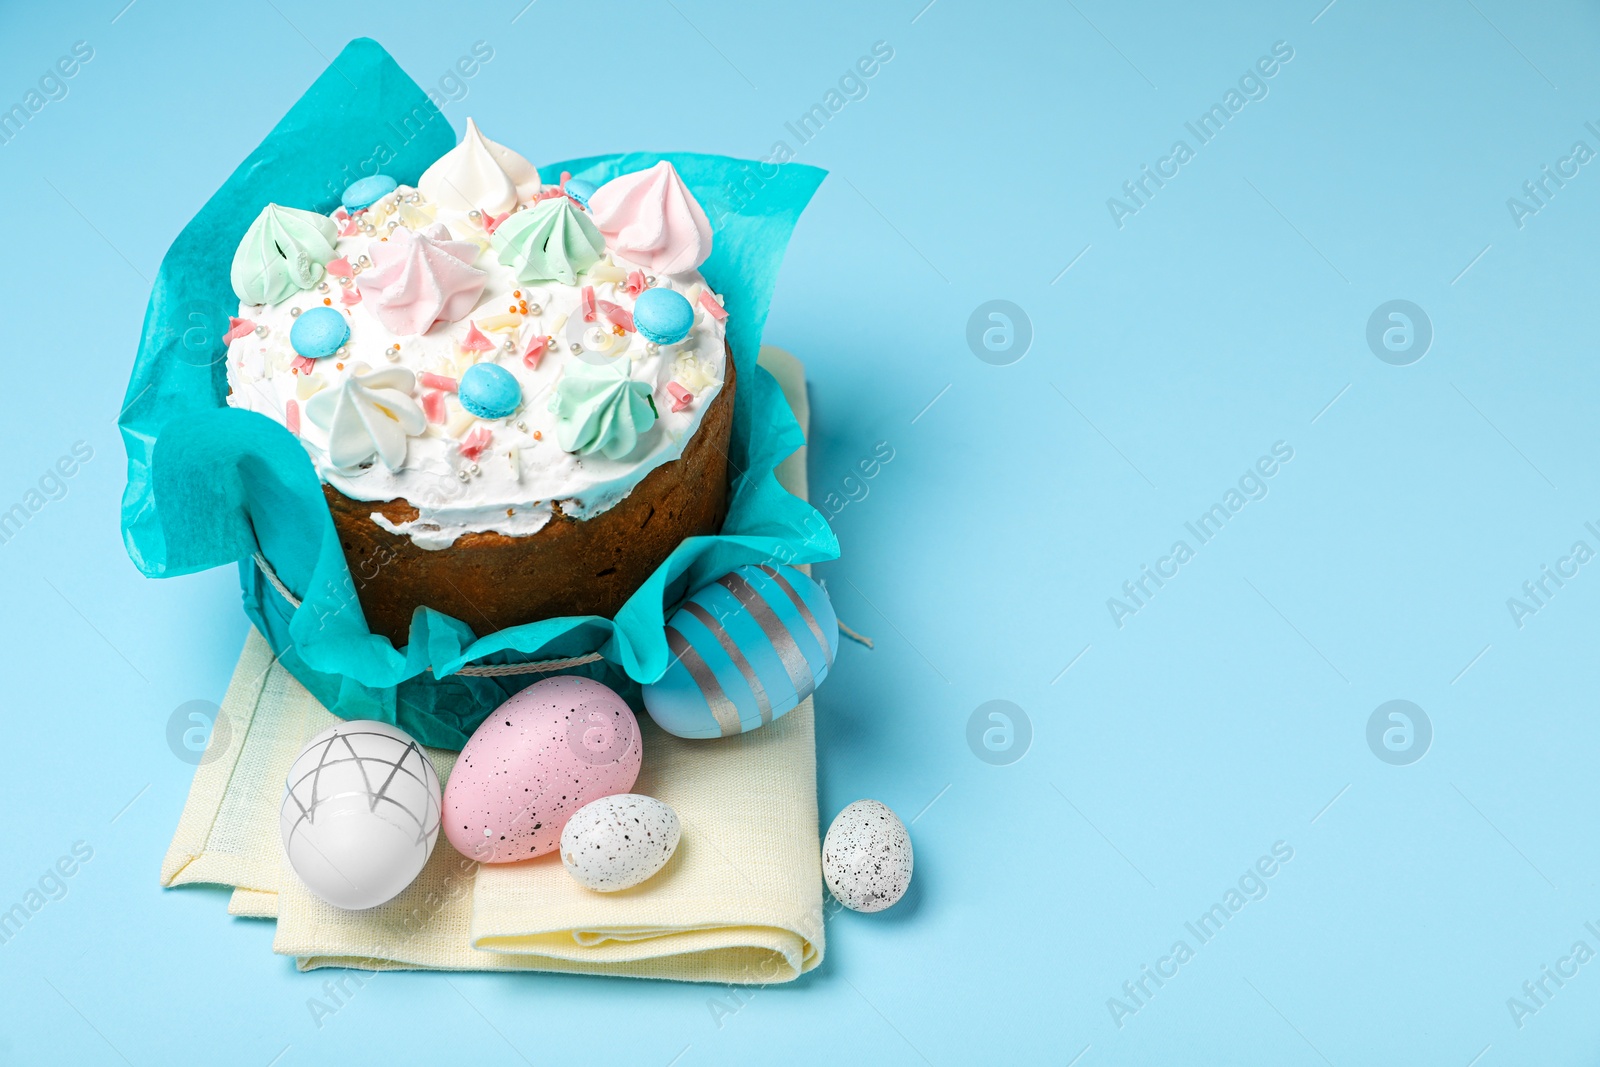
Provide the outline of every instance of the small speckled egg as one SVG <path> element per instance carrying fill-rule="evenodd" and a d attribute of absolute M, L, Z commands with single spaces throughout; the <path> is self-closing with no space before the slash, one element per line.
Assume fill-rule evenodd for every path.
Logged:
<path fill-rule="evenodd" d="M 638 775 L 642 757 L 642 739 L 634 715 L 620 696 L 599 682 L 576 676 L 563 676 L 534 683 L 507 700 L 484 720 L 461 751 L 445 789 L 443 823 L 447 838 L 462 855 L 486 863 L 514 862 L 546 854 L 558 848 L 563 828 L 574 813 L 596 799 L 629 791 Z"/>
<path fill-rule="evenodd" d="M 521 402 L 521 388 L 516 378 L 505 368 L 493 363 L 478 363 L 469 367 L 460 378 L 457 397 L 463 408 L 476 417 L 486 419 L 504 418 L 514 413 Z"/>
<path fill-rule="evenodd" d="M 332 307 L 312 307 L 296 317 L 290 331 L 290 342 L 296 354 L 309 359 L 325 358 L 333 355 L 350 338 L 350 327 L 343 314 Z"/>
<path fill-rule="evenodd" d="M 878 912 L 895 904 L 907 892 L 913 872 L 913 851 L 909 835 L 899 818 L 886 806 L 876 800 L 866 799 L 851 803 L 835 817 L 825 837 L 822 852 L 822 866 L 826 884 L 836 899 L 846 907 L 859 912 Z"/>
<path fill-rule="evenodd" d="M 632 313 L 636 330 L 649 341 L 658 344 L 676 344 L 687 337 L 694 324 L 694 309 L 683 295 L 669 288 L 659 287 L 645 290 L 637 299 Z"/>
<path fill-rule="evenodd" d="M 560 848 L 562 861 L 569 874 L 584 887 L 601 892 L 613 892 L 634 887 L 658 873 L 672 857 L 680 838 L 680 823 L 674 810 L 662 801 L 641 794 L 624 794 L 600 798 L 577 811 L 562 830 Z"/>
<path fill-rule="evenodd" d="M 368 207 L 397 188 L 399 183 L 393 178 L 382 173 L 361 178 L 350 184 L 343 193 L 341 199 L 342 206 L 349 212 L 356 212 Z"/>

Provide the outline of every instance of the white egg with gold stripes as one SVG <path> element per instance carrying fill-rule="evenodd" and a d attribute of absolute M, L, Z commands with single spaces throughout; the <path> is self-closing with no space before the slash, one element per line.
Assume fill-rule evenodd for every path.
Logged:
<path fill-rule="evenodd" d="M 653 720 L 665 731 L 684 738 L 716 738 L 748 732 L 777 719 L 800 704 L 824 680 L 838 650 L 838 622 L 825 591 L 793 566 L 744 565 L 694 593 L 670 619 L 665 633 L 672 659 L 661 679 L 642 688 L 645 706 Z"/>

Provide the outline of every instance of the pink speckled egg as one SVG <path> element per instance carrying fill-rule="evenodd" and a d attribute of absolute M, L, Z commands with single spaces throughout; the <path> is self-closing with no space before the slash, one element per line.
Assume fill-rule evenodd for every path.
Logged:
<path fill-rule="evenodd" d="M 564 676 L 537 682 L 514 695 L 485 719 L 462 750 L 446 785 L 443 807 L 444 833 L 461 854 L 484 863 L 516 862 L 556 851 L 566 822 L 579 809 L 601 797 L 629 792 L 641 766 L 642 743 L 637 721 L 624 700 L 605 685 L 582 677 Z"/>

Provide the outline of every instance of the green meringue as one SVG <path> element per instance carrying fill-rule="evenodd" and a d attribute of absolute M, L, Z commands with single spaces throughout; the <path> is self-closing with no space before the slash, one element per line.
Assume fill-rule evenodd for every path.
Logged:
<path fill-rule="evenodd" d="M 526 283 L 555 280 L 569 285 L 576 283 L 578 273 L 599 261 L 604 253 L 604 238 L 593 222 L 565 196 L 543 199 L 529 209 L 513 214 L 498 226 L 490 241 L 501 263 L 514 269 L 519 280 Z"/>
<path fill-rule="evenodd" d="M 556 394 L 548 409 L 557 414 L 557 436 L 560 447 L 565 451 L 588 455 L 598 452 L 611 459 L 621 459 L 633 451 L 642 435 L 649 431 L 657 419 L 649 384 L 629 378 L 623 369 L 630 362 L 625 358 L 614 364 L 596 366 L 580 360 L 571 361 L 556 388 Z"/>
<path fill-rule="evenodd" d="M 243 302 L 254 305 L 277 304 L 298 292 L 312 288 L 324 276 L 324 265 L 336 257 L 337 228 L 329 217 L 304 210 L 268 204 L 248 229 L 233 258 L 230 277 L 234 291 Z"/>

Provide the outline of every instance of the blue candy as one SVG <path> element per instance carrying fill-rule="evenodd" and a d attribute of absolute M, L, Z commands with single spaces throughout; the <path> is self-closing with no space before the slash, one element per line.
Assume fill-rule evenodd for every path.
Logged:
<path fill-rule="evenodd" d="M 595 183 L 577 178 L 569 178 L 564 187 L 566 194 L 575 200 L 587 210 L 590 198 L 598 188 Z"/>
<path fill-rule="evenodd" d="M 790 566 L 745 565 L 694 593 L 666 626 L 666 640 L 673 657 L 663 677 L 643 688 L 643 702 L 654 721 L 667 732 L 685 738 L 712 738 L 748 732 L 774 720 L 796 707 L 825 679 L 838 649 L 839 632 L 836 617 L 825 592 L 805 575 Z"/>
<path fill-rule="evenodd" d="M 342 194 L 341 203 L 348 212 L 356 212 L 369 207 L 378 200 L 392 192 L 399 186 L 394 178 L 381 174 L 360 178 L 349 185 Z"/>
<path fill-rule="evenodd" d="M 325 358 L 332 355 L 350 338 L 350 328 L 343 314 L 330 307 L 322 306 L 308 309 L 296 317 L 290 331 L 290 342 L 296 354 L 311 359 Z"/>
<path fill-rule="evenodd" d="M 633 311 L 634 325 L 638 332 L 649 341 L 659 344 L 675 344 L 687 337 L 694 323 L 694 308 L 684 296 L 672 289 L 658 287 L 647 289 L 638 296 Z"/>
<path fill-rule="evenodd" d="M 459 381 L 458 398 L 464 410 L 479 418 L 498 419 L 514 414 L 521 402 L 521 388 L 516 378 L 504 368 L 496 364 L 478 363 L 468 368 Z"/>

